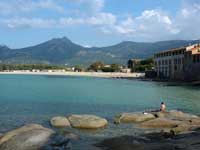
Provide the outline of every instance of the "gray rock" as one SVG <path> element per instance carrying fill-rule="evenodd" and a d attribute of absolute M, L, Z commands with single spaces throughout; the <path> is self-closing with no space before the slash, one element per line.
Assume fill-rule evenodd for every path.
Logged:
<path fill-rule="evenodd" d="M 198 132 L 187 134 L 176 135 L 176 136 L 170 134 L 156 133 L 142 135 L 142 137 L 126 136 L 117 137 L 106 139 L 94 145 L 103 149 L 116 150 L 199 150 L 200 148 L 200 143 L 199 141 L 200 137 L 200 133 L 198 130 Z"/>
<path fill-rule="evenodd" d="M 120 122 L 124 123 L 139 122 L 143 122 L 148 120 L 155 119 L 155 116 L 153 114 L 149 113 L 145 113 L 145 114 L 141 112 L 137 112 L 139 113 L 123 113 L 120 115 L 115 117 L 115 123 L 120 123 Z"/>
<path fill-rule="evenodd" d="M 161 117 L 166 118 L 180 120 L 182 120 L 195 119 L 199 118 L 198 116 L 182 112 L 183 111 L 171 110 L 170 111 L 164 112 L 154 112 L 153 114 L 158 117 L 163 118 Z"/>
<path fill-rule="evenodd" d="M 169 119 L 165 118 L 158 118 L 144 122 L 140 125 L 140 127 L 151 128 L 172 128 L 176 127 L 180 124 L 182 123 L 179 121 Z"/>
<path fill-rule="evenodd" d="M 17 129 L 11 131 L 3 135 L 0 140 L 0 150 L 37 150 L 42 148 L 48 142 L 50 138 L 54 133 L 51 129 L 45 128 L 40 125 L 34 124 L 29 124 Z"/>
<path fill-rule="evenodd" d="M 173 110 L 172 110 L 168 112 L 169 114 L 169 116 L 176 118 L 198 118 L 198 116 L 191 114 L 185 113 L 181 111 Z"/>
<path fill-rule="evenodd" d="M 68 117 L 69 120 L 72 127 L 76 128 L 85 129 L 96 129 L 105 127 L 108 123 L 109 122 L 105 119 L 94 115 L 72 115 Z"/>
<path fill-rule="evenodd" d="M 171 129 L 170 132 L 174 132 L 172 133 L 177 134 L 187 132 L 200 128 L 200 117 L 199 119 L 197 118 L 193 118 L 195 119 L 185 120 L 180 123 L 182 124 L 180 124 L 176 127 Z"/>
<path fill-rule="evenodd" d="M 50 124 L 54 127 L 69 127 L 70 125 L 70 123 L 66 117 L 65 117 L 57 116 L 59 117 L 54 117 L 50 120 Z"/>

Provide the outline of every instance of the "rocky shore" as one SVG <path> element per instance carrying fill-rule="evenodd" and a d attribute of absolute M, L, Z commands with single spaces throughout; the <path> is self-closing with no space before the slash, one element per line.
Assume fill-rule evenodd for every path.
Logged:
<path fill-rule="evenodd" d="M 125 136 L 113 137 L 105 139 L 105 138 L 95 143 L 90 144 L 92 148 L 82 147 L 81 150 L 85 150 L 89 149 L 93 150 L 98 150 L 102 149 L 109 150 L 128 150 L 132 149 L 139 150 L 158 150 L 163 149 L 168 150 L 195 150 L 200 149 L 200 117 L 198 116 L 182 112 L 180 111 L 172 110 L 167 112 L 160 112 L 144 113 L 140 112 L 128 113 L 122 113 L 114 117 L 112 122 L 107 121 L 106 119 L 98 116 L 85 114 L 84 115 L 74 114 L 67 116 L 58 116 L 54 117 L 49 121 L 52 128 L 47 128 L 37 124 L 32 124 L 26 125 L 8 132 L 4 134 L 0 137 L 0 150 L 69 150 L 73 149 L 75 143 L 81 142 L 81 138 L 76 134 L 72 132 L 68 132 L 64 129 L 85 130 L 103 130 L 110 124 L 114 122 L 116 126 L 120 126 L 122 124 L 131 124 L 135 125 L 139 129 L 144 129 L 143 134 L 139 135 L 135 135 L 134 133 L 130 133 L 130 135 Z"/>
<path fill-rule="evenodd" d="M 192 132 L 183 134 L 175 135 L 168 133 L 155 133 L 140 135 L 139 137 L 135 136 L 126 136 L 116 137 L 108 139 L 106 139 L 101 142 L 96 144 L 97 147 L 99 147 L 104 150 L 199 150 L 200 148 L 200 130 L 197 130 Z"/>

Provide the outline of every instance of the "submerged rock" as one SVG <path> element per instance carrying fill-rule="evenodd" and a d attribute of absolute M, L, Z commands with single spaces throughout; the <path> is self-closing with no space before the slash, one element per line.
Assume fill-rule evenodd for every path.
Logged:
<path fill-rule="evenodd" d="M 57 117 L 53 117 L 50 121 L 51 125 L 54 127 L 66 127 L 70 126 L 70 123 L 66 117 L 63 117 L 59 116 Z"/>
<path fill-rule="evenodd" d="M 124 123 L 139 122 L 143 122 L 148 120 L 155 119 L 155 116 L 153 114 L 149 113 L 145 113 L 145 114 L 141 112 L 139 113 L 123 113 L 120 115 L 115 117 L 115 123 L 120 123 L 120 122 Z"/>
<path fill-rule="evenodd" d="M 50 130 L 52 129 L 44 128 L 43 126 L 36 124 L 29 124 L 17 129 L 10 131 L 3 135 L 0 139 L 0 150 L 37 150 L 42 148 L 49 140 L 52 135 L 53 135 L 54 131 Z"/>
<path fill-rule="evenodd" d="M 72 147 L 71 143 L 71 139 L 65 137 L 59 134 L 55 134 L 47 144 L 43 147 L 42 146 L 42 150 L 70 150 Z"/>
<path fill-rule="evenodd" d="M 60 133 L 62 136 L 68 139 L 75 140 L 79 140 L 81 138 L 79 136 L 73 133 L 65 131 L 61 132 L 63 133 Z"/>
<path fill-rule="evenodd" d="M 95 129 L 105 127 L 108 123 L 109 122 L 105 119 L 94 115 L 72 115 L 68 117 L 68 118 L 70 122 L 72 127 L 76 128 L 85 129 Z"/>

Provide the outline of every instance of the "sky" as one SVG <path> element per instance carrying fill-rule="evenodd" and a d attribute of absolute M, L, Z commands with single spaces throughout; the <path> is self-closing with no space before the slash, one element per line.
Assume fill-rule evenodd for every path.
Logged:
<path fill-rule="evenodd" d="M 187 40 L 200 39 L 200 0 L 0 0 L 0 44 L 13 48 L 20 48 L 35 45 L 54 38 L 66 37 L 74 42 L 86 47 L 97 46 L 104 46 L 113 45 L 120 42 L 125 41 L 150 42 L 168 40 Z"/>

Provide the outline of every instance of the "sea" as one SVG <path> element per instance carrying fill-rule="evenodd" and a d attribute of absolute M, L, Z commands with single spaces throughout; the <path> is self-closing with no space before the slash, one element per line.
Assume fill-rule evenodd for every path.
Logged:
<path fill-rule="evenodd" d="M 49 120 L 55 116 L 68 116 L 71 114 L 91 114 L 106 118 L 109 122 L 109 125 L 104 129 L 89 131 L 73 129 L 65 129 L 76 134 L 86 140 L 91 139 L 99 139 L 108 137 L 125 135 L 129 134 L 133 135 L 143 131 L 138 130 L 132 125 L 115 125 L 113 122 L 113 118 L 117 115 L 123 112 L 138 112 L 159 109 L 161 101 L 165 102 L 168 110 L 174 109 L 198 115 L 200 114 L 200 86 L 171 86 L 166 83 L 158 82 L 135 80 L 106 78 L 86 77 L 60 76 L 46 75 L 0 75 L 0 133 L 4 133 L 8 131 L 26 124 L 33 123 L 37 123 L 50 128 Z M 83 141 L 82 144 L 87 142 Z"/>

